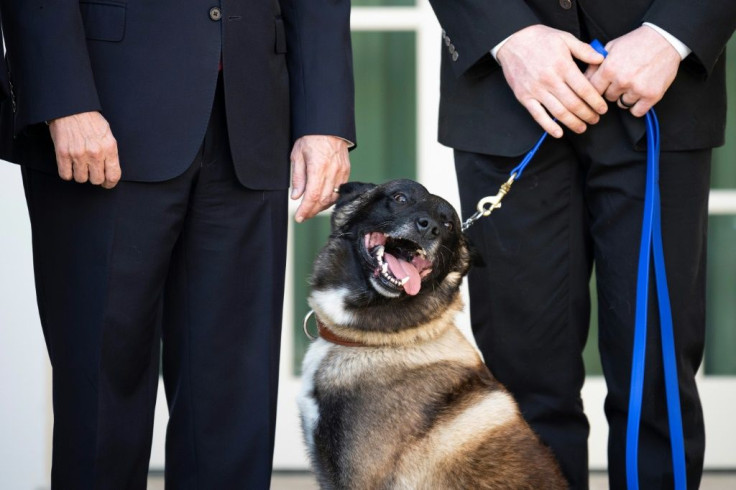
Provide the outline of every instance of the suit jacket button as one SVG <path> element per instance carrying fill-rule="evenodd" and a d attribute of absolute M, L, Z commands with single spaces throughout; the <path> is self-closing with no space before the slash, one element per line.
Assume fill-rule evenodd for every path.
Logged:
<path fill-rule="evenodd" d="M 219 21 L 222 17 L 222 13 L 220 8 L 218 7 L 212 7 L 209 11 L 209 16 L 211 20 L 215 21 Z"/>
<path fill-rule="evenodd" d="M 450 44 L 448 48 L 450 53 L 452 54 L 456 52 L 456 50 L 454 44 Z"/>
<path fill-rule="evenodd" d="M 444 42 L 445 40 L 445 45 L 448 46 L 451 44 L 451 40 L 450 37 L 446 36 L 445 35 Z"/>
<path fill-rule="evenodd" d="M 572 7 L 572 0 L 559 0 L 559 4 L 563 9 L 568 10 Z"/>
<path fill-rule="evenodd" d="M 455 52 L 452 52 L 452 59 L 453 61 L 457 61 L 458 57 L 459 57 L 459 53 L 457 51 L 453 51 Z"/>

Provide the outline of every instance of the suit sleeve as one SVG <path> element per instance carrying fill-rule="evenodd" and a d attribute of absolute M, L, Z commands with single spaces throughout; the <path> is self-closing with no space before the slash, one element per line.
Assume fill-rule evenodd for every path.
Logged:
<path fill-rule="evenodd" d="M 350 0 L 281 0 L 282 12 L 286 28 L 287 42 L 287 59 L 290 82 L 292 130 L 293 140 L 305 135 L 334 135 L 355 143 L 354 98 L 354 87 L 350 30 Z"/>
<path fill-rule="evenodd" d="M 652 23 L 663 29 L 685 44 L 692 52 L 691 56 L 695 57 L 706 74 L 710 74 L 730 37 L 736 28 L 736 0 L 717 0 L 693 2 L 692 0 L 655 0 L 645 15 L 643 21 Z"/>
<path fill-rule="evenodd" d="M 460 76 L 483 58 L 489 55 L 490 50 L 500 42 L 512 34 L 529 26 L 542 23 L 536 14 L 524 1 L 510 0 L 430 0 L 431 5 L 446 35 L 454 45 L 458 54 L 452 65 L 456 76 Z"/>
<path fill-rule="evenodd" d="M 87 49 L 84 27 L 78 0 L 0 0 L 9 69 L 17 104 L 14 132 L 19 133 L 27 126 L 63 116 L 101 109 Z"/>

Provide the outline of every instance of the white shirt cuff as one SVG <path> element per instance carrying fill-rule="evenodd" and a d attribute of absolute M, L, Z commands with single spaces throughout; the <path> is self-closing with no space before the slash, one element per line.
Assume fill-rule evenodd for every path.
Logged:
<path fill-rule="evenodd" d="M 349 140 L 342 137 L 336 136 L 337 137 L 341 139 L 347 143 L 349 149 L 355 146 L 355 143 Z"/>
<path fill-rule="evenodd" d="M 496 45 L 494 48 L 492 48 L 490 52 L 494 60 L 498 61 L 497 58 L 497 53 L 500 49 L 508 40 L 511 36 L 509 36 Z"/>
<path fill-rule="evenodd" d="M 647 26 L 654 30 L 664 37 L 676 50 L 679 54 L 682 60 L 692 52 L 692 50 L 679 40 L 663 29 L 653 24 L 648 22 L 644 22 L 643 25 Z"/>

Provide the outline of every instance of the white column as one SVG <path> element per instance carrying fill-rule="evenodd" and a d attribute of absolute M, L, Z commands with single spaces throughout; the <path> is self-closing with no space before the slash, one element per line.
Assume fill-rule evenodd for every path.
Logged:
<path fill-rule="evenodd" d="M 0 399 L 0 478 L 4 489 L 34 489 L 49 488 L 51 414 L 50 399 L 50 370 L 36 305 L 33 276 L 30 227 L 19 167 L 0 160 Z"/>

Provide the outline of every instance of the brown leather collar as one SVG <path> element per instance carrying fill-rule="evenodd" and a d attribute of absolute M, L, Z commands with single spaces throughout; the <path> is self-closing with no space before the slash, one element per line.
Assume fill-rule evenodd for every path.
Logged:
<path fill-rule="evenodd" d="M 350 347 L 365 347 L 369 345 L 361 342 L 355 341 L 350 340 L 340 336 L 331 330 L 324 324 L 318 319 L 316 321 L 318 329 L 319 336 L 325 340 L 335 344 Z"/>

